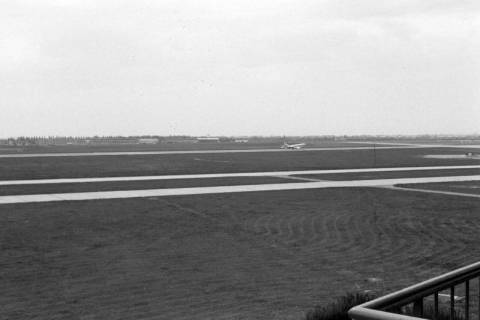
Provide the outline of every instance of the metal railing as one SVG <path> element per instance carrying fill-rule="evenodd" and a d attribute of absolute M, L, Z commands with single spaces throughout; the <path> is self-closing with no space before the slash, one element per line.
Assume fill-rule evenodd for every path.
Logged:
<path fill-rule="evenodd" d="M 439 319 L 439 306 L 442 302 L 438 298 L 446 298 L 449 305 L 449 316 L 450 320 L 458 319 L 457 313 L 462 313 L 462 319 L 467 320 L 475 320 L 469 318 L 472 311 L 471 306 L 476 306 L 476 320 L 480 320 L 480 262 L 478 262 L 467 266 L 417 284 L 404 289 L 367 302 L 352 308 L 348 313 L 351 319 L 356 320 L 417 320 L 424 318 Z M 433 305 L 429 304 L 430 309 L 428 316 L 424 308 L 425 302 L 431 295 L 433 299 Z M 455 288 L 459 286 L 464 295 L 463 297 L 455 296 Z M 478 288 L 474 294 L 471 293 L 472 289 L 471 286 L 472 282 L 476 286 L 478 282 Z M 411 315 L 402 314 L 408 306 L 411 311 Z M 439 292 L 448 290 L 448 294 L 442 294 Z"/>

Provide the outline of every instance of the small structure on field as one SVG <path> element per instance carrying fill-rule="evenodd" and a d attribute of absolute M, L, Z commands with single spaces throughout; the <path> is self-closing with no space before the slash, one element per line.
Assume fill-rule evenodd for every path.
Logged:
<path fill-rule="evenodd" d="M 218 137 L 197 137 L 197 142 L 201 143 L 212 142 L 218 142 L 216 143 L 220 142 L 220 138 Z"/>
<path fill-rule="evenodd" d="M 478 157 L 478 154 L 473 152 L 468 152 L 464 155 L 467 157 L 472 157 L 470 158 L 474 157 Z"/>
<path fill-rule="evenodd" d="M 159 139 L 157 138 L 139 138 L 138 141 L 139 144 L 155 144 L 159 143 Z"/>

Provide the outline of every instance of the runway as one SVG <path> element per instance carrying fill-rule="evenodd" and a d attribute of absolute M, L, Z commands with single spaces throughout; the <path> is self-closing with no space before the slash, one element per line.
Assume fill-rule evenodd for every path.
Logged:
<path fill-rule="evenodd" d="M 360 150 L 372 150 L 374 146 L 364 146 L 360 147 L 330 147 L 308 148 L 304 148 L 295 150 L 277 149 L 249 149 L 227 150 L 188 150 L 166 151 L 137 151 L 115 152 L 89 152 L 67 153 L 33 153 L 11 154 L 0 154 L 0 158 L 28 158 L 51 157 L 81 157 L 104 156 L 124 156 L 147 155 L 164 155 L 187 154 L 217 154 L 240 153 L 254 153 L 277 152 L 300 152 L 323 151 L 337 151 Z M 432 146 L 412 145 L 397 145 L 393 146 L 379 146 L 375 147 L 376 150 L 385 149 L 405 149 L 428 148 L 432 148 Z M 465 148 L 469 148 L 471 146 L 465 146 Z"/>
<path fill-rule="evenodd" d="M 5 185 L 18 185 L 41 184 L 81 183 L 104 182 L 138 181 L 159 180 L 194 179 L 219 178 L 248 177 L 279 176 L 302 175 L 345 173 L 387 172 L 408 171 L 437 170 L 475 169 L 480 169 L 480 165 L 463 165 L 461 166 L 435 166 L 413 167 L 374 168 L 339 169 L 286 171 L 255 172 L 237 173 L 194 174 L 178 175 L 135 176 L 113 177 L 78 178 L 43 179 L 23 180 L 6 180 L 0 181 L 0 186 Z"/>
<path fill-rule="evenodd" d="M 361 187 L 379 187 L 392 186 L 398 184 L 409 184 L 468 181 L 480 181 L 480 175 L 466 176 L 433 177 L 413 178 L 382 179 L 370 180 L 338 181 L 303 182 L 293 183 L 249 185 L 221 186 L 162 189 L 138 190 L 111 191 L 49 194 L 22 195 L 0 196 L 0 204 L 32 203 L 45 202 L 71 201 L 132 198 L 155 197 L 210 194 L 249 192 L 311 189 L 332 188 Z"/>
<path fill-rule="evenodd" d="M 454 144 L 456 145 L 448 144 L 418 144 L 412 143 L 390 142 L 384 142 L 362 141 L 364 142 L 358 141 L 350 141 L 347 143 L 358 144 L 365 144 L 378 145 L 399 146 L 405 146 L 403 147 L 411 146 L 415 146 L 421 148 L 434 148 L 438 147 L 445 148 L 472 148 L 476 149 L 480 148 L 480 145 L 476 144 Z"/>
<path fill-rule="evenodd" d="M 457 192 L 440 190 L 424 189 L 422 189 L 418 188 L 418 189 L 402 187 L 394 186 L 386 186 L 388 187 L 383 187 L 385 188 L 393 190 L 404 191 L 411 192 L 430 193 L 447 195 L 476 198 L 480 198 L 480 194 L 473 194 Z"/>

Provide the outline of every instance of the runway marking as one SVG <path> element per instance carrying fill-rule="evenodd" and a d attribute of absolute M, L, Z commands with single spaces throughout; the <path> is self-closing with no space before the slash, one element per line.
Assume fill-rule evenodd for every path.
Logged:
<path fill-rule="evenodd" d="M 43 202 L 68 201 L 132 198 L 173 196 L 230 193 L 270 191 L 330 188 L 359 187 L 376 187 L 389 186 L 399 184 L 409 184 L 466 181 L 480 181 L 480 175 L 473 176 L 460 176 L 436 177 L 385 179 L 369 180 L 337 181 L 305 182 L 294 183 L 272 184 L 250 185 L 223 186 L 161 189 L 137 190 L 111 191 L 70 193 L 48 194 L 20 195 L 0 196 L 0 204 L 28 203 Z"/>
<path fill-rule="evenodd" d="M 422 148 L 433 148 L 437 147 L 444 148 L 472 148 L 476 149 L 480 148 L 480 145 L 476 144 L 466 145 L 462 145 L 454 144 L 456 145 L 446 144 L 422 144 L 410 143 L 392 142 L 388 142 L 360 141 L 351 141 L 347 143 L 358 144 L 364 144 L 379 145 L 400 146 L 406 147 L 409 146 L 414 146 Z"/>
<path fill-rule="evenodd" d="M 249 149 L 227 150 L 188 150 L 166 151 L 137 151 L 115 152 L 89 152 L 67 153 L 48 153 L 0 154 L 0 158 L 24 158 L 47 157 L 73 157 L 96 156 L 114 156 L 123 155 L 127 156 L 132 155 L 162 155 L 185 154 L 214 154 L 237 153 L 248 153 L 271 152 L 297 152 L 320 151 L 332 151 L 336 150 L 340 151 L 351 150 L 371 150 L 374 148 L 370 146 L 365 146 L 363 147 L 330 147 L 304 148 L 295 150 L 281 149 Z M 419 145 L 399 145 L 397 146 L 388 146 L 376 147 L 377 150 L 382 149 L 405 149 L 428 148 L 432 148 Z"/>
<path fill-rule="evenodd" d="M 307 181 L 316 182 L 323 181 L 327 181 L 329 180 L 324 180 L 311 178 L 301 177 L 285 175 L 274 175 L 270 177 L 273 177 L 287 179 L 294 180 Z"/>
<path fill-rule="evenodd" d="M 405 191 L 428 193 L 440 194 L 458 196 L 467 197 L 480 198 L 480 194 L 473 194 L 458 192 L 447 191 L 428 189 L 422 189 L 410 188 L 395 186 L 384 186 L 386 187 L 382 187 L 382 188 L 394 190 Z"/>
<path fill-rule="evenodd" d="M 197 161 L 211 162 L 218 163 L 230 163 L 233 161 L 219 160 L 205 159 L 199 158 L 195 158 L 192 160 Z"/>
<path fill-rule="evenodd" d="M 163 180 L 188 179 L 224 178 L 237 177 L 256 177 L 273 176 L 306 175 L 344 173 L 386 172 L 434 170 L 476 169 L 480 169 L 480 165 L 464 165 L 462 166 L 436 166 L 414 167 L 373 168 L 340 169 L 320 170 L 279 171 L 263 172 L 229 173 L 199 174 L 169 175 L 143 176 L 105 177 L 83 178 L 69 178 L 47 179 L 19 180 L 6 180 L 0 181 L 0 185 L 15 185 L 38 184 L 51 184 L 74 183 L 105 182 L 132 181 Z"/>

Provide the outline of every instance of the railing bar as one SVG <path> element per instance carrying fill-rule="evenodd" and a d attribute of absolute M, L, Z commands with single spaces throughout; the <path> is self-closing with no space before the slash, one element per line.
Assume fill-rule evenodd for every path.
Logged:
<path fill-rule="evenodd" d="M 469 320 L 469 308 L 470 294 L 470 290 L 469 281 L 468 279 L 465 283 L 465 320 Z"/>
<path fill-rule="evenodd" d="M 477 270 L 475 275 L 471 274 L 461 276 L 456 279 L 458 280 L 450 280 L 445 283 L 436 285 L 429 288 L 423 291 L 418 291 L 411 293 L 408 297 L 407 295 L 393 299 L 386 302 L 388 295 L 362 304 L 363 307 L 384 310 L 393 307 L 405 305 L 413 302 L 421 297 L 424 297 L 434 293 L 436 291 L 441 291 L 457 285 L 464 282 L 468 279 L 471 279 L 479 276 Z M 397 292 L 393 294 L 399 294 Z"/>
<path fill-rule="evenodd" d="M 450 288 L 450 320 L 454 320 L 455 307 L 454 306 L 454 286 L 453 286 L 451 287 Z"/>
<path fill-rule="evenodd" d="M 424 319 L 415 317 L 403 314 L 399 314 L 382 311 L 373 309 L 366 308 L 359 306 L 357 306 L 349 310 L 350 319 L 359 320 L 426 320 Z"/>
<path fill-rule="evenodd" d="M 428 296 L 434 295 L 435 304 L 434 305 L 434 317 L 437 320 L 440 315 L 441 304 L 439 300 L 441 291 L 446 290 L 450 290 L 450 319 L 455 320 L 456 315 L 455 312 L 459 310 L 465 311 L 465 320 L 469 320 L 472 307 L 476 310 L 478 301 L 478 312 L 476 318 L 480 320 L 480 262 L 467 266 L 417 284 L 387 295 L 362 304 L 352 310 L 351 315 L 358 315 L 360 319 L 368 314 L 372 312 L 370 320 L 378 316 L 384 317 L 390 316 L 390 314 L 380 311 L 385 309 L 400 307 L 407 304 L 421 301 Z M 465 282 L 465 306 L 455 311 L 455 286 L 461 287 Z M 475 303 L 470 304 L 470 279 L 478 279 L 478 294 Z M 391 314 L 392 319 L 390 320 L 399 320 L 394 317 L 400 317 L 405 320 L 409 319 L 413 320 L 413 317 Z M 419 302 L 416 309 L 424 314 L 425 310 L 422 311 Z M 364 312 L 365 310 L 366 314 L 357 314 L 357 310 Z M 376 320 L 386 320 L 381 317 Z"/>
<path fill-rule="evenodd" d="M 434 312 L 433 319 L 436 320 L 437 320 L 438 316 L 438 292 L 435 292 L 434 295 Z"/>

